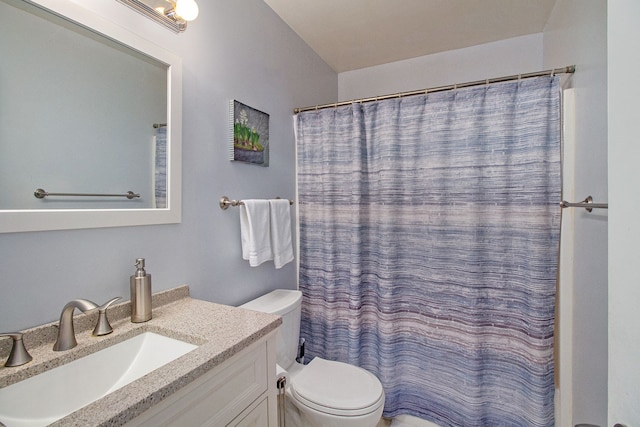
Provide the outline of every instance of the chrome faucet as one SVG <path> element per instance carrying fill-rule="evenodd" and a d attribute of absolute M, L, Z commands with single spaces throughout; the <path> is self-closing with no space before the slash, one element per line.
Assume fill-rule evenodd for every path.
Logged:
<path fill-rule="evenodd" d="M 9 356 L 4 366 L 9 367 L 13 367 L 22 365 L 32 360 L 32 356 L 28 353 L 24 345 L 23 340 L 23 334 L 19 332 L 11 332 L 7 333 L 0 333 L 0 338 L 5 336 L 13 338 L 13 343 L 11 351 Z"/>
<path fill-rule="evenodd" d="M 76 307 L 85 313 L 99 308 L 97 305 L 91 301 L 84 299 L 76 299 L 67 303 L 64 307 L 60 317 L 58 336 L 53 348 L 54 351 L 64 351 L 73 348 L 77 345 L 73 322 L 73 314 Z"/>

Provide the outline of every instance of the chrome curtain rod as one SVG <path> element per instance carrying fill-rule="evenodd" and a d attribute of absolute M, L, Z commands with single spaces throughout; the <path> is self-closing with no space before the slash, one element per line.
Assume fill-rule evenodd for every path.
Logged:
<path fill-rule="evenodd" d="M 54 193 L 48 192 L 40 188 L 39 188 L 34 191 L 34 196 L 37 198 L 42 199 L 48 196 L 57 196 L 90 197 L 125 197 L 128 199 L 140 198 L 142 195 L 129 191 L 125 194 L 105 194 L 83 193 Z"/>
<path fill-rule="evenodd" d="M 439 92 L 474 86 L 486 85 L 491 83 L 495 83 L 549 75 L 552 76 L 558 74 L 571 74 L 575 72 L 575 65 L 565 67 L 536 72 L 501 77 L 443 86 L 425 89 L 366 98 L 345 101 L 334 103 L 301 108 L 295 108 L 293 111 L 295 115 L 301 112 L 331 108 L 358 103 L 363 103 L 377 101 L 394 98 L 400 98 L 409 96 L 422 95 L 430 93 Z"/>
<path fill-rule="evenodd" d="M 227 209 L 231 206 L 236 207 L 240 205 L 244 205 L 244 202 L 240 200 L 234 200 L 230 199 L 226 196 L 222 196 L 219 201 L 219 205 L 222 210 L 226 210 Z M 288 200 L 290 205 L 291 205 L 295 204 L 293 200 Z M 276 199 L 280 199 L 280 197 L 276 197 Z"/>
<path fill-rule="evenodd" d="M 572 207 L 585 208 L 589 213 L 595 208 L 608 209 L 608 203 L 593 203 L 592 196 L 588 196 L 584 201 L 576 203 L 566 202 L 568 201 L 562 201 L 559 205 L 563 208 L 568 208 Z"/>

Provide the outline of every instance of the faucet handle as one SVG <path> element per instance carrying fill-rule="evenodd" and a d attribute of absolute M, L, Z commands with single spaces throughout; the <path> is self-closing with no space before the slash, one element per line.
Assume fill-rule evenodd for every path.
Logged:
<path fill-rule="evenodd" d="M 19 332 L 10 332 L 6 333 L 0 333 L 0 337 L 7 336 L 13 338 L 13 344 L 12 349 L 8 358 L 4 366 L 9 367 L 13 367 L 22 365 L 27 363 L 32 360 L 32 356 L 28 353 L 24 345 L 23 338 L 23 334 Z"/>
<path fill-rule="evenodd" d="M 115 297 L 104 304 L 98 307 L 99 313 L 98 320 L 94 329 L 92 335 L 97 336 L 107 335 L 113 331 L 113 329 L 110 324 L 107 317 L 107 310 L 112 304 L 121 299 L 121 297 Z"/>

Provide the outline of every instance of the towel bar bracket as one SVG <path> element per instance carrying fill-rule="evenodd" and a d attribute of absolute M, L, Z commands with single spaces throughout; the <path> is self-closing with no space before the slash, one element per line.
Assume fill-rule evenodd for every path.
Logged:
<path fill-rule="evenodd" d="M 563 208 L 567 208 L 571 207 L 584 208 L 587 212 L 591 212 L 595 208 L 604 209 L 608 209 L 608 203 L 593 203 L 593 197 L 589 196 L 581 202 L 575 203 L 571 203 L 563 200 L 559 205 Z"/>
<path fill-rule="evenodd" d="M 237 200 L 232 200 L 230 199 L 226 196 L 222 196 L 219 201 L 219 205 L 222 210 L 226 210 L 231 206 L 237 206 L 241 203 Z"/>

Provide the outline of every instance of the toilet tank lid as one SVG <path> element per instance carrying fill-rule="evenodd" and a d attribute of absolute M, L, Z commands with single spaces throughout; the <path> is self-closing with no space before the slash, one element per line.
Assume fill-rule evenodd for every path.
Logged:
<path fill-rule="evenodd" d="M 242 308 L 271 314 L 282 315 L 296 308 L 301 303 L 302 293 L 297 290 L 290 290 L 278 289 L 248 302 L 240 306 Z"/>

